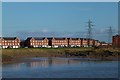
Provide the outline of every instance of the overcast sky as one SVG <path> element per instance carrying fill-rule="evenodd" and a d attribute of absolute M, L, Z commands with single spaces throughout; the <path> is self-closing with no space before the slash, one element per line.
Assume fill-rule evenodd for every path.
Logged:
<path fill-rule="evenodd" d="M 108 40 L 107 36 L 108 37 L 107 31 L 109 28 L 111 26 L 113 30 L 113 34 L 115 34 L 117 33 L 118 25 L 118 3 L 116 2 L 73 2 L 62 2 L 64 3 L 58 2 L 59 3 L 51 2 L 45 2 L 47 3 L 39 2 L 11 2 L 5 3 L 7 2 L 3 2 L 2 7 L 2 26 L 3 36 L 17 36 L 21 38 L 25 38 L 29 36 L 44 37 L 49 37 L 53 36 L 60 37 L 86 37 L 87 31 L 87 23 L 89 19 L 92 21 L 93 21 L 93 30 L 93 38 L 103 40 L 101 41 L 106 41 Z"/>

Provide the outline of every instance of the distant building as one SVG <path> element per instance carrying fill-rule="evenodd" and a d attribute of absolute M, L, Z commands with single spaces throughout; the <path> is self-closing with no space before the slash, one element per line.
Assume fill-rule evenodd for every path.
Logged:
<path fill-rule="evenodd" d="M 21 40 L 20 42 L 20 39 L 16 37 L 0 37 L 0 48 L 21 48 L 19 47 L 24 48 L 49 48 L 53 47 L 53 48 L 68 47 L 94 47 L 105 46 L 109 45 L 106 43 L 102 43 L 97 40 L 84 38 L 61 38 L 53 37 L 49 38 L 43 37 L 29 37 L 25 40 Z M 117 39 L 114 39 L 113 43 L 115 46 L 119 44 L 116 42 L 120 41 L 118 39 L 120 38 L 116 37 L 115 38 Z"/>
<path fill-rule="evenodd" d="M 87 39 L 88 41 L 88 45 L 89 47 L 93 47 L 95 45 L 94 42 L 96 40 L 92 39 Z"/>
<path fill-rule="evenodd" d="M 56 38 L 52 37 L 54 38 L 48 38 L 49 42 L 49 44 L 50 46 L 55 48 L 62 47 L 68 47 L 68 39 L 66 38 Z"/>
<path fill-rule="evenodd" d="M 38 47 L 47 47 L 48 45 L 48 39 L 44 37 L 42 38 L 35 37 L 33 38 L 34 37 L 30 37 L 26 39 L 25 42 L 25 46 L 28 47 L 35 47 L 33 48 Z"/>
<path fill-rule="evenodd" d="M 0 37 L 0 48 L 20 48 L 20 42 L 19 38 L 15 37 Z"/>
<path fill-rule="evenodd" d="M 68 45 L 71 47 L 81 47 L 82 45 L 82 40 L 79 38 L 68 38 L 69 40 Z"/>
<path fill-rule="evenodd" d="M 93 46 L 95 47 L 99 47 L 101 45 L 99 40 L 93 40 Z"/>
<path fill-rule="evenodd" d="M 112 37 L 112 43 L 113 47 L 119 47 L 120 49 L 120 35 L 116 35 Z"/>
<path fill-rule="evenodd" d="M 103 41 L 101 42 L 100 43 L 99 47 L 108 48 L 108 47 L 112 47 L 112 43 L 108 43 Z"/>
<path fill-rule="evenodd" d="M 108 46 L 108 43 L 104 42 L 100 42 L 100 45 L 103 46 Z"/>
<path fill-rule="evenodd" d="M 88 44 L 88 39 L 84 38 L 81 38 L 82 43 L 82 47 L 89 47 Z"/>

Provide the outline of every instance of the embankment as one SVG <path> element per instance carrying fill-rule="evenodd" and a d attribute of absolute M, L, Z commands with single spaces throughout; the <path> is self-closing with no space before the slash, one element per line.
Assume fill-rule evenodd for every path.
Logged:
<path fill-rule="evenodd" d="M 21 48 L 19 49 L 2 49 L 2 60 L 3 64 L 5 62 L 9 62 L 16 61 L 23 58 L 36 57 L 83 57 L 96 58 L 109 59 L 107 60 L 114 59 L 118 59 L 118 58 L 120 54 L 120 49 L 116 48 L 117 49 L 109 48 L 101 48 L 97 49 L 93 48 L 58 48 L 54 49 L 54 48 L 49 49 L 43 48 Z"/>

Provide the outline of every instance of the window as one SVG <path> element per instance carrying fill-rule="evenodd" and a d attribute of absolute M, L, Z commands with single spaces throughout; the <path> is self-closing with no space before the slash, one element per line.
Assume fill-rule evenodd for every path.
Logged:
<path fill-rule="evenodd" d="M 19 43 L 18 44 L 19 46 Z"/>

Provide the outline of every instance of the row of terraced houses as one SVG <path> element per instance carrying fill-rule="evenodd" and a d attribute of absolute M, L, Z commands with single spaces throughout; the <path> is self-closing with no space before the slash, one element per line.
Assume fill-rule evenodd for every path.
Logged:
<path fill-rule="evenodd" d="M 89 47 L 95 46 L 99 46 L 99 44 L 98 40 L 91 39 L 81 38 L 53 38 L 55 37 L 51 38 L 45 38 L 47 37 L 41 38 L 36 38 L 30 37 L 26 39 L 23 43 L 25 43 L 24 46 L 29 47 L 55 47 L 53 48 L 62 47 L 86 47 L 91 46 Z"/>
<path fill-rule="evenodd" d="M 98 40 L 91 39 L 81 38 L 59 38 L 53 37 L 49 38 L 45 37 L 41 38 L 42 37 L 28 37 L 26 40 L 22 41 L 18 38 L 16 37 L 0 37 L 0 48 L 15 48 L 26 47 L 30 48 L 29 47 L 37 48 L 35 47 L 40 47 L 40 48 L 44 47 L 48 48 L 53 47 L 53 48 L 64 47 L 86 47 L 99 46 L 100 44 Z"/>
<path fill-rule="evenodd" d="M 47 48 L 51 48 L 66 47 L 96 47 L 104 45 L 105 45 L 106 47 L 107 43 L 102 43 L 98 40 L 93 39 L 81 38 L 64 38 L 50 37 L 51 38 L 47 37 L 41 37 L 43 38 L 39 37 L 29 37 L 25 40 L 21 40 L 17 37 L 0 37 L 0 48 L 19 48 L 24 47 L 28 48 L 26 47 L 31 48 L 29 47 L 38 48 L 44 48 L 42 47 Z M 112 42 L 114 46 L 119 45 L 118 42 L 119 42 L 118 40 L 118 36 L 113 36 L 113 42 Z"/>

